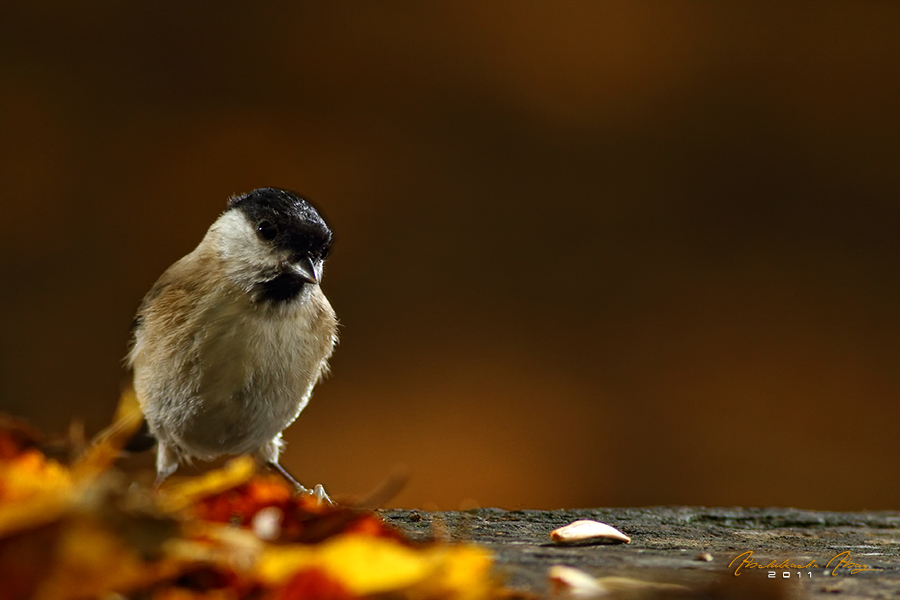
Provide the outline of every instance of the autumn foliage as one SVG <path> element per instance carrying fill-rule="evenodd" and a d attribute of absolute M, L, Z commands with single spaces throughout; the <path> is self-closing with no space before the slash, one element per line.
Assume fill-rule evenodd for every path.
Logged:
<path fill-rule="evenodd" d="M 500 591 L 490 574 L 491 558 L 482 548 L 440 543 L 414 544 L 370 510 L 320 505 L 313 496 L 296 495 L 279 477 L 258 473 L 251 458 L 238 458 L 217 471 L 176 482 L 157 490 L 136 485 L 113 467 L 123 445 L 139 426 L 141 416 L 133 395 L 124 395 L 113 425 L 67 461 L 49 458 L 41 448 L 38 434 L 8 418 L 0 422 L 0 600 L 64 600 L 135 597 L 157 600 L 339 600 L 380 596 L 412 600 L 489 598 Z"/>

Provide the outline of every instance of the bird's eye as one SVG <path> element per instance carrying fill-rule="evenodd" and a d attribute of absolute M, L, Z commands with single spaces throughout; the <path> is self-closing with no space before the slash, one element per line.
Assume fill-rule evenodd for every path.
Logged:
<path fill-rule="evenodd" d="M 275 224 L 268 220 L 263 220 L 258 223 L 257 228 L 258 235 L 263 239 L 267 241 L 273 241 L 279 232 Z"/>

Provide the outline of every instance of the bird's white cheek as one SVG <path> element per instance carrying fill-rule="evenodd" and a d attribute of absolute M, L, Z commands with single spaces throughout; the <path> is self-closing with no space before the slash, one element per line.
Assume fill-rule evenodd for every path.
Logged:
<path fill-rule="evenodd" d="M 268 245 L 260 239 L 251 223 L 238 211 L 231 211 L 222 215 L 210 229 L 210 243 L 216 250 L 224 276 L 245 290 L 250 289 L 254 283 L 267 278 L 280 267 L 284 259 Z"/>

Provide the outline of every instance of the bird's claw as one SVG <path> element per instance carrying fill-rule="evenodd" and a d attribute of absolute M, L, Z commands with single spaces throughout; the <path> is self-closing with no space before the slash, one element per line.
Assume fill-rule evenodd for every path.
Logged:
<path fill-rule="evenodd" d="M 294 486 L 297 494 L 312 495 L 316 497 L 319 505 L 336 506 L 336 502 L 332 501 L 325 491 L 322 485 L 318 484 L 311 490 L 304 486 L 281 466 L 277 461 L 267 461 L 267 466 L 282 476 L 288 482 Z"/>
<path fill-rule="evenodd" d="M 311 490 L 301 485 L 298 488 L 298 493 L 302 494 L 315 496 L 319 505 L 332 506 L 336 506 L 336 504 L 327 494 L 322 484 L 318 484 Z"/>

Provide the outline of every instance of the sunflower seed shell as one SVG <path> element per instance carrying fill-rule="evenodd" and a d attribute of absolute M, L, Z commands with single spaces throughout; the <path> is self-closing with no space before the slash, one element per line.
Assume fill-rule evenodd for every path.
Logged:
<path fill-rule="evenodd" d="M 620 531 L 606 524 L 591 520 L 578 520 L 566 526 L 557 529 L 551 532 L 550 536 L 553 541 L 559 543 L 574 543 L 594 541 L 607 541 L 619 543 L 630 543 L 631 538 Z"/>

